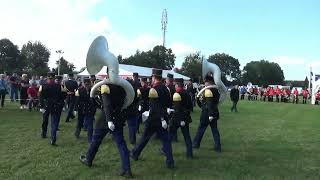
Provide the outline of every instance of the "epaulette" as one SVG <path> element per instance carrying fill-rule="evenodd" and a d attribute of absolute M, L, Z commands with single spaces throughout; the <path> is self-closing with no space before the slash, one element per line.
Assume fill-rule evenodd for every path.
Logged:
<path fill-rule="evenodd" d="M 140 90 L 141 89 L 137 89 L 137 97 L 140 97 L 142 94 Z"/>
<path fill-rule="evenodd" d="M 101 94 L 110 94 L 110 89 L 108 85 L 102 85 L 101 88 Z"/>
<path fill-rule="evenodd" d="M 151 88 L 149 92 L 149 98 L 158 98 L 159 97 L 157 91 L 153 88 Z"/>
<path fill-rule="evenodd" d="M 75 96 L 78 97 L 80 96 L 79 90 L 78 89 L 75 93 Z"/>
<path fill-rule="evenodd" d="M 213 97 L 213 94 L 211 90 L 207 89 L 206 89 L 204 93 L 204 94 L 206 98 Z"/>
<path fill-rule="evenodd" d="M 180 102 L 182 99 L 180 94 L 178 93 L 174 93 L 173 97 L 173 101 L 176 102 Z"/>

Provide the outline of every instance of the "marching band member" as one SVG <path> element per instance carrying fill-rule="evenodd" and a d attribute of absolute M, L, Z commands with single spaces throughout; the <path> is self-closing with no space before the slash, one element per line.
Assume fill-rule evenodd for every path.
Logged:
<path fill-rule="evenodd" d="M 138 109 L 139 105 L 139 101 L 141 94 L 141 92 L 137 90 L 141 87 L 141 85 L 138 78 L 139 76 L 139 74 L 137 73 L 133 73 L 133 80 L 131 80 L 129 81 L 133 88 L 135 92 L 135 97 L 133 102 L 127 109 L 127 113 L 128 119 L 127 119 L 129 134 L 129 138 L 130 144 L 135 145 L 136 143 L 136 136 L 138 123 L 139 113 Z"/>
<path fill-rule="evenodd" d="M 93 127 L 95 116 L 94 118 L 96 111 L 96 105 L 92 100 L 90 97 L 91 86 L 91 82 L 90 79 L 86 78 L 85 80 L 84 78 L 84 85 L 79 88 L 76 92 L 75 94 L 76 100 L 75 107 L 75 111 L 77 111 L 79 116 L 77 125 L 75 133 L 76 138 L 79 138 L 82 127 L 83 129 L 84 121 L 85 121 L 87 126 L 87 130 L 88 142 L 91 143 L 92 141 L 93 131 Z"/>
<path fill-rule="evenodd" d="M 210 125 L 212 133 L 215 143 L 215 151 L 217 152 L 221 152 L 220 134 L 218 128 L 219 113 L 218 106 L 220 95 L 220 94 L 217 88 L 210 88 L 206 89 L 202 97 L 198 98 L 198 104 L 202 111 L 201 112 L 200 123 L 195 137 L 193 143 L 193 148 L 199 149 L 201 141 L 206 129 L 208 125 Z M 214 80 L 212 76 L 208 75 L 205 78 L 205 85 L 206 87 L 214 84 Z"/>
<path fill-rule="evenodd" d="M 156 69 L 152 69 L 152 79 L 153 83 L 152 87 L 149 92 L 149 115 L 148 119 L 145 123 L 145 129 L 141 139 L 138 145 L 131 151 L 131 156 L 134 160 L 138 160 L 141 153 L 147 144 L 154 133 L 157 132 L 163 144 L 162 149 L 166 156 L 166 166 L 171 169 L 174 168 L 174 161 L 173 159 L 171 143 L 167 129 L 168 126 L 166 121 L 167 117 L 167 108 L 169 108 L 171 104 L 170 94 L 166 86 L 161 83 L 162 77 L 162 70 Z"/>
<path fill-rule="evenodd" d="M 40 110 L 43 114 L 43 119 L 41 136 L 42 138 L 46 138 L 47 134 L 47 130 L 49 115 L 51 115 L 51 140 L 50 144 L 54 146 L 56 146 L 56 133 L 58 129 L 59 123 L 60 104 L 59 103 L 60 100 L 63 96 L 63 90 L 59 84 L 55 83 L 54 78 L 54 73 L 50 72 L 48 74 L 48 78 L 47 83 L 41 86 L 40 86 L 39 90 L 40 96 Z"/>
<path fill-rule="evenodd" d="M 75 99 L 75 92 L 76 92 L 78 88 L 78 84 L 77 81 L 74 80 L 74 76 L 71 72 L 69 75 L 68 73 L 68 79 L 69 80 L 65 81 L 65 87 L 67 90 L 67 96 L 68 112 L 65 123 L 66 122 L 70 122 L 70 118 L 72 119 L 76 118 L 75 117 L 73 113 L 74 111 Z"/>
<path fill-rule="evenodd" d="M 186 147 L 186 154 L 187 158 L 193 158 L 192 147 L 192 143 L 189 130 L 189 125 L 192 121 L 190 114 L 191 110 L 192 110 L 193 106 L 190 95 L 184 89 L 184 80 L 181 78 L 177 78 L 179 79 L 175 79 L 176 85 L 175 84 L 175 89 L 176 93 L 174 93 L 173 98 L 173 105 L 174 111 L 172 115 L 172 117 L 170 121 L 169 130 L 170 138 L 173 138 L 176 133 L 177 135 L 177 130 L 180 126 L 185 141 Z"/>

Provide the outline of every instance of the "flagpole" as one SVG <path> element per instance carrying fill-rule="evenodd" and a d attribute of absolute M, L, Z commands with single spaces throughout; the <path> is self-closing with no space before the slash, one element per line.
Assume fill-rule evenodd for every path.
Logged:
<path fill-rule="evenodd" d="M 308 89 L 311 94 L 311 88 L 312 74 L 312 68 L 310 64 L 309 80 Z"/>

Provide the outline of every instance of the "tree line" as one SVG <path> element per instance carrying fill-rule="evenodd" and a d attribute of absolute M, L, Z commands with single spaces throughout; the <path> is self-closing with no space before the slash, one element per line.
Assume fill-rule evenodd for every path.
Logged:
<path fill-rule="evenodd" d="M 0 72 L 16 73 L 20 74 L 25 73 L 32 75 L 46 75 L 48 71 L 50 71 L 48 64 L 51 53 L 49 49 L 45 45 L 39 41 L 32 42 L 30 41 L 22 46 L 21 50 L 19 50 L 18 46 L 14 44 L 8 39 L 0 39 Z M 62 74 L 66 74 L 74 71 L 75 67 L 73 64 L 64 59 L 64 57 L 60 57 L 60 73 Z M 56 62 L 56 67 L 51 69 L 52 71 L 56 71 L 59 63 L 59 59 Z"/>
<path fill-rule="evenodd" d="M 239 60 L 225 53 L 216 53 L 208 56 L 208 61 L 216 64 L 220 67 L 222 74 L 222 81 L 228 86 L 235 84 L 246 84 L 250 82 L 257 85 L 284 84 L 284 74 L 279 64 L 265 60 L 253 61 L 246 64 L 241 70 Z M 45 75 L 49 70 L 48 63 L 50 55 L 50 50 L 43 44 L 39 41 L 33 42 L 30 41 L 22 46 L 21 50 L 8 39 L 0 39 L 0 72 L 9 71 L 7 72 L 28 73 L 34 75 Z M 136 53 L 124 59 L 120 54 L 118 57 L 119 63 L 133 65 L 170 70 L 173 69 L 173 67 L 175 72 L 185 75 L 193 79 L 193 81 L 197 82 L 201 81 L 202 63 L 204 56 L 199 52 L 189 54 L 185 57 L 181 68 L 174 68 L 176 56 L 172 51 L 172 49 L 159 45 L 146 52 L 137 50 Z M 62 57 L 60 58 L 60 74 L 66 74 L 74 71 L 75 66 Z M 56 71 L 56 68 L 51 69 Z M 58 65 L 59 61 L 55 63 Z M 82 68 L 83 71 L 86 68 Z"/>

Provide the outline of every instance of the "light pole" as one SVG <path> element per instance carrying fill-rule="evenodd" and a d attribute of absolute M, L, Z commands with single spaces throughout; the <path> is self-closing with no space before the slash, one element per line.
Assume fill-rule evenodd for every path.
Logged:
<path fill-rule="evenodd" d="M 60 75 L 60 66 L 61 58 L 61 54 L 62 54 L 65 52 L 61 50 L 56 50 L 56 54 L 57 52 L 59 54 L 59 58 L 58 62 L 59 60 L 58 65 L 58 75 Z"/>

